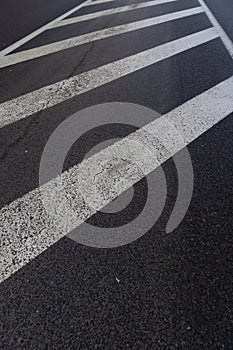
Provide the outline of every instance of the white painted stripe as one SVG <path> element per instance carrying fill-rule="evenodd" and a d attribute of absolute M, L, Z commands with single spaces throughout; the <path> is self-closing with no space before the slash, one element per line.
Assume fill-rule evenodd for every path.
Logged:
<path fill-rule="evenodd" d="M 196 8 L 180 11 L 172 13 L 165 15 L 154 17 L 148 19 L 127 24 L 109 28 L 102 30 L 83 35 L 53 43 L 31 49 L 17 53 L 6 56 L 0 59 L 0 68 L 8 66 L 22 62 L 40 57 L 73 47 L 84 44 L 118 35 L 145 28 L 166 22 L 171 21 L 190 16 L 203 12 L 202 7 L 196 7 Z"/>
<path fill-rule="evenodd" d="M 77 6 L 60 16 L 50 22 L 33 32 L 23 38 L 11 45 L 1 51 L 0 52 L 0 57 L 2 57 L 6 55 L 15 50 L 21 46 L 37 36 L 51 27 L 56 23 L 60 21 L 77 11 L 81 8 L 87 5 L 90 1 L 91 0 L 88 0 Z"/>
<path fill-rule="evenodd" d="M 92 0 L 87 6 L 91 6 L 96 5 L 103 4 L 111 2 L 115 2 L 116 1 L 117 4 L 117 0 Z"/>
<path fill-rule="evenodd" d="M 118 2 L 117 0 L 92 0 L 91 2 L 86 5 L 87 6 L 99 5 L 100 4 L 104 5 L 105 3 L 114 2 L 117 6 Z"/>
<path fill-rule="evenodd" d="M 29 193 L 0 210 L 1 251 L 0 264 L 0 281 L 2 281 L 41 253 L 104 206 L 152 171 L 187 145 L 228 115 L 233 111 L 233 76 L 198 96 L 197 96 L 165 115 L 155 120 L 124 139 L 103 150 L 44 185 Z M 121 159 L 129 159 L 126 173 L 118 179 L 117 193 L 111 191 L 111 180 L 102 194 L 95 181 L 105 164 L 113 159 L 118 159 L 121 166 Z M 69 204 L 72 210 L 67 212 L 60 204 L 64 201 L 63 193 L 66 193 L 66 203 L 68 198 L 72 198 Z M 47 198 L 53 214 L 47 212 L 42 201 L 42 193 Z M 80 188 L 88 188 L 91 195 L 89 199 L 85 195 L 85 202 Z M 88 205 L 96 192 L 99 198 L 95 198 L 95 209 Z M 139 165 L 139 169 L 144 169 L 144 174 L 137 171 Z M 163 144 L 154 141 L 159 138 Z"/>
<path fill-rule="evenodd" d="M 79 74 L 70 78 L 39 89 L 6 102 L 0 104 L 0 128 L 20 120 L 45 109 L 53 106 L 66 100 L 84 93 L 98 87 L 135 72 L 147 67 L 167 58 L 217 38 L 217 34 L 214 28 L 210 28 L 159 46 L 153 48 L 119 60 L 97 68 L 90 71 Z"/>
<path fill-rule="evenodd" d="M 232 58 L 233 58 L 233 44 L 232 42 L 222 27 L 213 14 L 208 7 L 204 1 L 205 0 L 198 0 L 200 4 L 203 8 L 207 16 L 212 24 L 216 29 L 219 34 L 219 36 Z"/>
<path fill-rule="evenodd" d="M 128 11 L 149 7 L 165 3 L 174 2 L 180 0 L 151 0 L 153 1 L 142 2 L 144 3 L 139 3 L 131 5 L 124 6 L 106 10 L 95 12 L 80 16 L 67 19 L 54 24 L 53 27 L 59 27 L 84 21 L 108 15 L 116 14 Z"/>

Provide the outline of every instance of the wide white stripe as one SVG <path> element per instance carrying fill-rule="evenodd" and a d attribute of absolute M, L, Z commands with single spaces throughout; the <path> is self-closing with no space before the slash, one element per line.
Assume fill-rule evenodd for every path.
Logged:
<path fill-rule="evenodd" d="M 31 40 L 54 25 L 55 23 L 60 21 L 69 16 L 75 12 L 76 12 L 81 8 L 85 6 L 89 3 L 90 0 L 88 0 L 70 10 L 53 20 L 35 31 L 11 45 L 1 51 L 0 52 L 0 57 L 2 57 L 6 55 L 15 50 L 27 42 Z"/>
<path fill-rule="evenodd" d="M 233 76 L 199 95 L 163 116 L 150 123 L 124 139 L 103 150 L 44 185 L 38 188 L 0 210 L 1 251 L 0 264 L 0 281 L 2 281 L 41 253 L 58 240 L 82 223 L 89 217 L 130 187 L 140 179 L 154 170 L 165 161 L 228 115 L 233 111 Z M 100 193 L 99 188 L 96 192 L 96 185 L 95 180 L 97 175 L 107 162 L 113 159 L 119 159 L 119 166 L 124 158 L 131 160 L 123 179 L 119 179 L 117 193 L 113 193 L 109 187 L 95 200 L 95 209 L 89 205 L 88 197 L 85 202 L 80 188 L 88 188 L 93 200 L 93 193 Z M 54 209 L 54 216 L 49 214 L 44 207 L 41 194 L 50 200 Z M 61 207 L 63 193 L 66 193 L 66 201 L 71 198 L 70 204 L 72 215 Z M 140 164 L 140 169 L 144 168 L 144 175 L 137 171 L 135 165 Z M 162 146 L 154 141 L 159 138 L 162 142 Z M 182 135 L 181 139 L 176 135 Z"/>
<path fill-rule="evenodd" d="M 50 54 L 73 47 L 84 44 L 118 35 L 145 28 L 155 25 L 170 21 L 176 20 L 181 18 L 191 16 L 203 12 L 202 7 L 196 7 L 196 8 L 180 11 L 173 13 L 156 17 L 153 17 L 148 19 L 127 24 L 109 28 L 102 30 L 79 36 L 65 40 L 38 47 L 28 50 L 6 56 L 0 59 L 0 68 L 1 68 L 15 64 Z"/>
<path fill-rule="evenodd" d="M 198 0 L 200 4 L 203 8 L 206 14 L 210 21 L 217 31 L 222 41 L 232 58 L 233 58 L 233 44 L 232 42 L 215 17 L 208 7 L 204 1 L 205 0 Z"/>
<path fill-rule="evenodd" d="M 45 109 L 53 106 L 66 100 L 81 94 L 125 76 L 149 66 L 174 55 L 200 45 L 216 38 L 217 35 L 213 27 L 176 40 L 119 60 L 67 79 L 39 89 L 6 102 L 0 104 L 0 128 L 20 120 Z"/>
<path fill-rule="evenodd" d="M 139 3 L 131 5 L 119 7 L 111 9 L 95 12 L 80 16 L 66 19 L 57 23 L 55 23 L 53 27 L 58 27 L 76 23 L 83 21 L 89 20 L 108 15 L 117 14 L 123 12 L 149 7 L 165 3 L 174 2 L 180 0 L 154 0 L 146 2 L 140 3 Z"/>

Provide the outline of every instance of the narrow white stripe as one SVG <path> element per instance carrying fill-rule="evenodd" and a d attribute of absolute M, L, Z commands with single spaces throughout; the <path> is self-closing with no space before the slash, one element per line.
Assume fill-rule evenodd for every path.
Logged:
<path fill-rule="evenodd" d="M 1 51 L 0 52 L 0 57 L 2 57 L 6 55 L 15 50 L 24 44 L 37 36 L 51 27 L 55 24 L 55 23 L 60 21 L 77 11 L 81 8 L 87 5 L 90 1 L 91 0 L 88 0 L 77 6 L 60 16 L 50 22 L 23 38 L 11 45 Z"/>
<path fill-rule="evenodd" d="M 210 21 L 212 24 L 216 29 L 222 41 L 232 58 L 233 58 L 233 44 L 232 42 L 217 20 L 204 1 L 205 0 L 198 0 L 200 4 L 203 8 Z"/>
<path fill-rule="evenodd" d="M 0 68 L 1 68 L 15 64 L 57 52 L 66 49 L 80 45 L 122 34 L 133 31 L 138 30 L 166 22 L 176 20 L 181 18 L 191 16 L 203 12 L 202 7 L 196 7 L 196 8 L 180 11 L 173 13 L 156 17 L 153 17 L 148 19 L 127 24 L 109 28 L 102 30 L 83 35 L 53 43 L 35 48 L 6 56 L 0 59 Z"/>
<path fill-rule="evenodd" d="M 104 4 L 110 2 L 115 2 L 116 1 L 117 4 L 117 0 L 94 0 L 95 1 L 92 0 L 87 6 L 97 5 L 100 4 Z"/>
<path fill-rule="evenodd" d="M 67 19 L 54 24 L 53 28 L 58 27 L 76 23 L 104 16 L 113 14 L 117 14 L 123 12 L 149 7 L 165 3 L 174 2 L 180 0 L 154 0 L 146 2 L 134 4 L 132 5 L 124 6 L 106 10 L 95 12 L 88 14 L 76 17 L 70 18 Z"/>
<path fill-rule="evenodd" d="M 167 58 L 217 38 L 218 37 L 213 27 L 176 40 L 165 44 L 136 54 L 97 68 L 70 78 L 39 89 L 6 102 L 0 104 L 0 128 L 27 117 L 35 113 L 55 105 L 73 97 L 79 95 L 113 81 L 149 66 Z"/>
<path fill-rule="evenodd" d="M 117 0 L 93 0 L 86 5 L 84 6 L 91 6 L 96 5 L 103 4 L 111 2 L 114 2 L 117 6 L 118 2 Z"/>
<path fill-rule="evenodd" d="M 228 115 L 233 111 L 233 76 L 190 100 L 172 111 L 135 132 L 124 139 L 103 150 L 44 185 L 38 188 L 0 210 L 1 247 L 0 274 L 0 282 L 22 267 L 76 227 L 115 198 L 116 194 L 111 192 L 111 185 L 95 200 L 95 209 L 91 208 L 83 198 L 80 188 L 89 188 L 91 194 L 100 192 L 96 188 L 95 178 L 103 165 L 107 162 L 117 158 L 120 165 L 121 159 L 130 159 L 129 169 L 120 180 L 117 195 L 125 191 L 147 174 L 154 170 L 165 161 Z M 74 215 L 70 216 L 70 212 L 63 212 L 63 207 L 59 206 L 63 199 L 63 193 L 66 193 L 66 199 L 71 198 L 70 205 L 74 211 Z M 46 194 L 54 209 L 54 217 L 50 216 L 43 205 L 41 193 Z M 136 171 L 135 164 L 144 169 L 144 175 Z M 164 146 L 160 146 L 154 140 L 159 137 Z M 177 134 L 183 137 L 182 143 Z M 104 198 L 103 202 L 99 198 Z M 176 128 L 170 127 L 172 125 Z"/>

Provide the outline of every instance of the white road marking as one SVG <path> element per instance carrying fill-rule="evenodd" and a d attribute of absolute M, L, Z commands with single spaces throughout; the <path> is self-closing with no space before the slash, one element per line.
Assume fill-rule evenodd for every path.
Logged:
<path fill-rule="evenodd" d="M 111 2 L 115 2 L 116 1 L 117 4 L 117 0 L 92 0 L 88 5 L 89 6 L 95 5 L 108 3 Z"/>
<path fill-rule="evenodd" d="M 0 128 L 25 118 L 35 113 L 55 105 L 71 98 L 77 96 L 115 80 L 128 75 L 170 57 L 210 41 L 217 38 L 218 36 L 214 28 L 210 28 L 187 36 L 150 49 L 116 61 L 70 78 L 44 87 L 0 104 Z"/>
<path fill-rule="evenodd" d="M 204 10 L 207 16 L 212 24 L 216 29 L 219 34 L 219 36 L 221 39 L 224 45 L 228 51 L 232 58 L 233 58 L 233 44 L 232 42 L 215 17 L 208 7 L 204 1 L 205 0 L 198 0 L 200 4 Z"/>
<path fill-rule="evenodd" d="M 148 19 L 131 23 L 117 26 L 94 32 L 53 43 L 31 49 L 17 53 L 6 56 L 0 59 L 0 68 L 8 66 L 22 62 L 40 57 L 73 47 L 84 44 L 122 34 L 138 30 L 159 24 L 166 22 L 171 21 L 190 16 L 203 12 L 202 7 L 196 7 L 196 8 L 180 11 L 160 16 L 149 18 Z"/>
<path fill-rule="evenodd" d="M 133 10 L 138 9 L 154 6 L 165 3 L 180 1 L 178 0 L 153 0 L 151 1 L 144 2 L 142 3 L 138 3 L 131 5 L 124 6 L 106 10 L 95 12 L 66 19 L 54 24 L 53 27 L 59 27 L 84 21 L 104 16 L 121 13 L 124 12 Z"/>
<path fill-rule="evenodd" d="M 22 267 L 76 227 L 82 223 L 93 214 L 137 182 L 143 177 L 153 171 L 160 165 L 228 115 L 233 111 L 233 76 L 192 99 L 163 116 L 155 120 L 131 135 L 96 154 L 44 185 L 34 190 L 0 210 L 1 250 L 0 265 L 0 282 Z M 130 160 L 123 175 L 118 182 L 117 192 L 111 191 L 111 181 L 109 181 L 102 193 L 96 183 L 97 174 L 101 174 L 105 163 L 117 158 L 120 166 L 125 157 Z M 91 195 L 90 200 L 93 200 L 93 193 L 99 194 L 95 200 L 95 209 L 88 205 L 89 201 L 85 192 L 86 202 L 83 198 L 83 192 L 79 189 L 88 188 Z M 47 212 L 43 204 L 41 194 L 45 195 L 53 212 L 53 216 Z M 65 202 L 69 201 L 71 212 L 64 210 L 60 204 L 64 201 L 63 194 L 65 190 L 66 196 Z M 144 170 L 144 174 L 136 170 L 139 163 Z M 158 139 L 162 141 L 162 145 L 154 140 Z M 183 141 L 181 142 L 177 134 L 182 136 Z M 111 172 L 108 176 L 112 179 Z"/>
<path fill-rule="evenodd" d="M 60 21 L 77 11 L 81 8 L 87 5 L 91 0 L 88 0 L 77 6 L 60 16 L 50 22 L 33 32 L 23 38 L 11 45 L 1 51 L 0 52 L 0 58 L 6 55 L 15 50 L 21 46 L 37 36 L 51 27 L 52 27 L 55 23 Z"/>
<path fill-rule="evenodd" d="M 86 5 L 87 6 L 99 5 L 100 4 L 104 5 L 105 3 L 114 2 L 115 2 L 117 6 L 118 3 L 117 0 L 92 0 L 91 2 Z"/>

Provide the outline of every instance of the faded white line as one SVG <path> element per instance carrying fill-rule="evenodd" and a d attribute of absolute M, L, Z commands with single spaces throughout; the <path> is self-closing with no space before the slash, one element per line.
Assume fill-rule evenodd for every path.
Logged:
<path fill-rule="evenodd" d="M 21 46 L 37 36 L 51 27 L 55 24 L 55 23 L 60 21 L 77 11 L 81 8 L 87 5 L 90 1 L 91 0 L 88 0 L 77 6 L 60 16 L 50 22 L 33 32 L 23 38 L 11 45 L 1 51 L 0 52 L 0 57 L 2 57 L 6 55 L 15 50 Z"/>
<path fill-rule="evenodd" d="M 204 1 L 205 0 L 198 0 L 200 4 L 204 10 L 207 16 L 212 24 L 216 29 L 219 34 L 219 36 L 221 39 L 224 45 L 231 56 L 233 59 L 233 44 L 232 42 L 222 27 L 213 14 L 208 7 Z"/>
<path fill-rule="evenodd" d="M 0 265 L 0 282 L 5 279 L 22 267 L 76 227 L 82 223 L 93 214 L 133 185 L 179 151 L 228 115 L 233 111 L 233 76 L 214 87 L 197 96 L 163 116 L 150 123 L 124 139 L 103 150 L 44 185 L 29 193 L 0 210 L 1 250 Z M 106 163 L 110 162 L 117 158 L 121 167 L 123 159 L 131 160 L 122 178 L 113 180 L 119 180 L 116 193 L 111 191 L 111 181 L 108 181 L 106 186 L 101 192 L 96 183 L 96 179 Z M 54 210 L 53 214 L 47 212 L 43 204 L 45 195 Z M 64 210 L 61 204 L 64 200 L 63 193 L 67 193 L 65 201 L 69 201 L 71 212 Z M 93 200 L 93 193 L 98 193 L 98 198 L 95 198 L 95 209 L 88 204 Z M 83 192 L 79 189 L 88 188 L 90 194 L 90 202 L 86 192 L 84 201 Z M 137 171 L 139 165 L 140 169 L 144 169 L 144 174 Z M 162 145 L 155 140 L 162 140 Z M 182 138 L 176 136 L 182 134 Z"/>
<path fill-rule="evenodd" d="M 17 53 L 6 56 L 0 59 L 0 68 L 1 68 L 15 64 L 47 55 L 54 53 L 80 45 L 122 34 L 138 30 L 159 24 L 166 22 L 171 21 L 190 16 L 203 12 L 202 7 L 196 7 L 196 8 L 180 11 L 172 13 L 165 15 L 154 17 L 148 19 L 127 24 L 109 28 L 102 30 L 79 36 L 53 43 L 31 49 Z"/>
<path fill-rule="evenodd" d="M 133 10 L 138 9 L 149 7 L 165 3 L 180 1 L 178 0 L 154 0 L 146 2 L 140 3 L 139 3 L 131 5 L 119 7 L 111 9 L 95 12 L 80 16 L 66 19 L 54 24 L 53 27 L 59 27 L 84 21 L 104 16 L 121 13 L 124 12 Z"/>
<path fill-rule="evenodd" d="M 210 28 L 173 41 L 116 61 L 70 78 L 44 87 L 0 104 L 0 128 L 25 118 L 33 114 L 91 90 L 152 65 L 160 61 L 197 46 L 210 41 L 218 37 L 214 28 Z"/>

